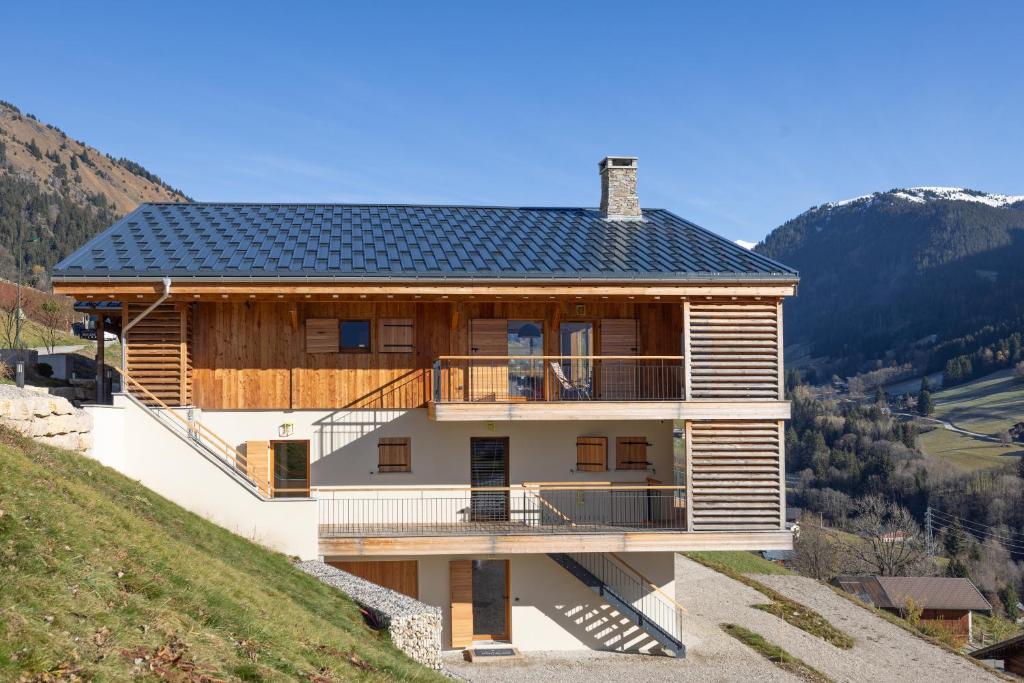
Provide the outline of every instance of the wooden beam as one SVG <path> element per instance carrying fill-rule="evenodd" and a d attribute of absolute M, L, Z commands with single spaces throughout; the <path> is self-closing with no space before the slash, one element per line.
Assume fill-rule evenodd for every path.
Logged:
<path fill-rule="evenodd" d="M 632 401 L 589 401 L 497 403 L 475 402 L 451 403 L 430 403 L 428 416 L 435 421 L 545 421 L 602 419 L 617 420 L 761 420 L 790 419 L 791 409 L 787 401 L 767 400 L 750 400 Z"/>
<path fill-rule="evenodd" d="M 529 554 L 557 552 L 676 552 L 710 550 L 792 550 L 792 534 L 787 531 L 716 531 L 712 532 L 640 532 L 613 534 L 563 534 L 390 537 L 319 538 L 319 553 L 325 557 L 343 557 L 451 555 Z"/>

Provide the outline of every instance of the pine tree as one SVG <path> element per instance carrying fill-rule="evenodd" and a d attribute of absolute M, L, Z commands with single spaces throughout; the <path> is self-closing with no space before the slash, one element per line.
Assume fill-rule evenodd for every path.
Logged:
<path fill-rule="evenodd" d="M 947 528 L 944 541 L 944 546 L 950 558 L 957 558 L 964 550 L 966 546 L 966 541 L 963 529 L 959 520 L 955 520 L 953 524 Z"/>
<path fill-rule="evenodd" d="M 920 415 L 925 416 L 931 415 L 934 411 L 934 402 L 932 398 L 931 393 L 926 387 L 927 383 L 926 380 L 922 382 L 922 388 L 917 398 L 917 410 Z"/>
<path fill-rule="evenodd" d="M 1024 479 L 1024 457 L 1020 457 L 1018 461 L 1018 469 L 1017 467 L 1018 476 L 1022 479 Z"/>
<path fill-rule="evenodd" d="M 961 558 L 953 558 L 947 566 L 946 575 L 950 577 L 963 578 L 969 578 L 969 574 L 967 565 Z"/>
<path fill-rule="evenodd" d="M 875 403 L 879 406 L 884 408 L 887 404 L 887 395 L 884 389 L 880 385 L 876 390 L 875 399 Z"/>

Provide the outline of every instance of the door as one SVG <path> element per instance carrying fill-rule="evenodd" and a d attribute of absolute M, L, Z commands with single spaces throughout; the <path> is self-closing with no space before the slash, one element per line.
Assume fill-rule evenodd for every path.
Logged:
<path fill-rule="evenodd" d="M 508 325 L 506 319 L 471 319 L 470 324 L 470 356 L 501 357 L 502 360 L 486 359 L 471 359 L 469 370 L 469 400 L 489 402 L 507 400 L 509 383 L 507 360 L 503 359 L 508 355 Z"/>
<path fill-rule="evenodd" d="M 273 460 L 273 497 L 308 497 L 310 485 L 309 476 L 309 440 L 295 440 L 293 441 L 272 441 L 271 445 Z"/>
<path fill-rule="evenodd" d="M 490 640 L 507 641 L 510 637 L 509 586 L 509 562 L 505 560 L 472 560 L 472 598 L 473 640 Z"/>
<path fill-rule="evenodd" d="M 638 394 L 638 368 L 636 360 L 619 359 L 617 360 L 603 360 L 600 370 L 601 398 L 608 400 L 634 400 Z M 636 319 L 606 319 L 601 321 L 601 356 L 636 356 L 638 352 L 638 327 Z"/>
<path fill-rule="evenodd" d="M 593 322 L 565 322 L 560 325 L 559 340 L 562 376 L 558 378 L 559 400 L 592 399 L 594 365 L 589 358 L 594 354 Z"/>
<path fill-rule="evenodd" d="M 476 489 L 490 487 L 508 487 L 508 460 L 509 442 L 508 438 L 473 437 L 471 443 L 470 482 L 471 486 L 470 503 L 470 519 L 475 522 L 484 521 L 509 521 L 509 491 L 480 491 Z"/>

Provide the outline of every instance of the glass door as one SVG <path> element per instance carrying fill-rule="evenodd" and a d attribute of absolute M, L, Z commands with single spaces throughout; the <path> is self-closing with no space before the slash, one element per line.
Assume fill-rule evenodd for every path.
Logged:
<path fill-rule="evenodd" d="M 273 456 L 274 497 L 308 497 L 310 485 L 309 472 L 309 441 L 303 440 L 294 441 L 271 441 Z"/>
<path fill-rule="evenodd" d="M 559 400 L 587 400 L 593 398 L 593 377 L 594 373 L 593 362 L 589 359 L 594 353 L 593 322 L 565 322 L 560 325 L 560 372 L 555 372 L 556 390 L 560 391 Z"/>
<path fill-rule="evenodd" d="M 508 488 L 508 456 L 509 442 L 508 438 L 493 438 L 473 437 L 471 441 L 471 474 L 470 515 L 471 521 L 507 521 L 509 517 L 509 491 L 482 491 L 476 489 L 495 487 Z"/>
<path fill-rule="evenodd" d="M 508 355 L 513 358 L 509 360 L 508 371 L 509 395 L 511 400 L 543 400 L 543 361 L 540 357 L 544 351 L 543 328 L 543 321 L 509 320 L 507 332 Z"/>
<path fill-rule="evenodd" d="M 472 560 L 472 594 L 473 640 L 493 640 L 508 641 L 510 635 L 509 590 L 509 564 L 507 560 Z"/>

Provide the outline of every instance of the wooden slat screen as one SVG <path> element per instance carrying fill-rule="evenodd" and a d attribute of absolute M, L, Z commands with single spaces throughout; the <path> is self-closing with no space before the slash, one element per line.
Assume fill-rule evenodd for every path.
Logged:
<path fill-rule="evenodd" d="M 747 422 L 712 421 L 690 423 L 688 433 L 692 436 L 689 446 L 693 531 L 722 530 L 773 530 L 782 528 L 782 488 L 780 423 L 773 421 Z"/>
<path fill-rule="evenodd" d="M 450 578 L 451 630 L 451 647 L 468 647 L 472 645 L 474 629 L 473 613 L 472 560 L 450 561 Z"/>
<path fill-rule="evenodd" d="M 646 437 L 642 436 L 616 437 L 616 470 L 644 470 L 648 467 L 647 456 L 647 449 L 648 445 Z"/>
<path fill-rule="evenodd" d="M 581 471 L 601 472 L 607 470 L 607 437 L 593 437 L 579 436 L 576 443 L 577 455 L 576 470 Z"/>
<path fill-rule="evenodd" d="M 383 473 L 394 472 L 411 472 L 411 439 L 407 437 L 381 437 L 378 442 L 378 454 L 379 458 L 378 471 Z"/>
<path fill-rule="evenodd" d="M 385 353 L 410 353 L 415 351 L 415 324 L 412 318 L 381 318 L 378 323 L 379 327 L 378 339 L 379 351 Z"/>
<path fill-rule="evenodd" d="M 190 405 L 191 397 L 192 365 L 190 347 L 191 326 L 190 307 L 182 303 L 166 303 L 157 307 L 133 326 L 127 333 L 127 373 L 161 401 L 172 406 Z M 126 320 L 135 320 L 150 304 L 141 303 L 127 305 Z M 139 395 L 140 400 L 150 404 L 145 395 Z"/>
<path fill-rule="evenodd" d="M 305 320 L 306 332 L 305 337 L 307 353 L 338 353 L 340 344 L 340 333 L 339 320 L 335 318 L 308 318 Z"/>
<path fill-rule="evenodd" d="M 779 388 L 779 327 L 780 305 L 774 301 L 729 302 L 692 302 L 689 307 L 690 331 L 690 393 L 693 398 L 746 398 L 781 399 Z"/>

